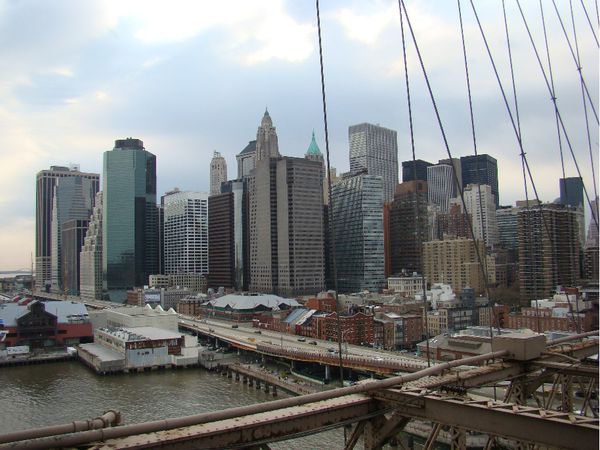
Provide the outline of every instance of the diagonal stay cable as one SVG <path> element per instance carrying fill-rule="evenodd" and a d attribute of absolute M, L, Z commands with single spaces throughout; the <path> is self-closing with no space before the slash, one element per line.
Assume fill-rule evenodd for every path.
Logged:
<path fill-rule="evenodd" d="M 584 12 L 592 34 L 596 42 L 597 46 L 600 46 L 597 35 L 591 22 L 591 20 L 586 7 L 583 1 L 584 0 L 580 0 L 581 5 Z"/>

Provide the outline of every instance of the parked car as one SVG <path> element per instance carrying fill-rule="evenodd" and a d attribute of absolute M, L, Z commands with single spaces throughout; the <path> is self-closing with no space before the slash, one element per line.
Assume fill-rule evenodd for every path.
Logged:
<path fill-rule="evenodd" d="M 234 328 L 238 328 L 238 326 L 239 325 L 235 324 L 230 327 Z"/>
<path fill-rule="evenodd" d="M 317 343 L 316 341 L 310 341 L 309 344 L 311 345 L 315 345 L 316 347 Z"/>
<path fill-rule="evenodd" d="M 297 340 L 300 342 L 304 342 L 307 340 L 304 338 L 298 338 Z"/>

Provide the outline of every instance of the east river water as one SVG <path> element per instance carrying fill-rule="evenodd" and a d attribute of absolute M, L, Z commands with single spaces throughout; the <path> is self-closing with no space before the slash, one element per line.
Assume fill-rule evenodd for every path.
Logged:
<path fill-rule="evenodd" d="M 0 368 L 0 434 L 29 428 L 66 423 L 76 420 L 96 417 L 109 409 L 120 410 L 125 424 L 196 414 L 272 400 L 272 395 L 214 373 L 199 369 L 172 370 L 105 376 L 99 376 L 77 361 L 25 366 Z M 272 444 L 271 448 L 284 449 L 338 449 L 344 446 L 343 429 L 335 429 L 318 434 Z"/>

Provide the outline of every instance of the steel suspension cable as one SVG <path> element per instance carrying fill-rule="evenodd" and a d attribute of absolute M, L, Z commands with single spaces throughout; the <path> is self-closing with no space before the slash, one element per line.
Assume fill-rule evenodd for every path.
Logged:
<path fill-rule="evenodd" d="M 578 64 L 576 56 L 572 45 L 561 16 L 556 4 L 554 0 L 552 0 L 553 6 L 560 24 L 567 43 L 572 57 L 575 64 L 580 77 L 581 81 L 584 86 L 585 92 L 596 120 L 596 122 L 600 124 L 598 115 L 590 94 L 582 72 L 582 67 Z"/>
<path fill-rule="evenodd" d="M 594 166 L 593 154 L 592 147 L 590 131 L 587 108 L 587 103 L 585 97 L 584 87 L 582 83 L 581 87 L 582 93 L 582 99 L 586 129 L 586 134 L 588 143 L 588 147 L 590 158 L 591 167 L 594 190 L 595 197 L 598 196 Z M 581 66 L 581 62 L 578 42 L 576 29 L 575 20 L 573 9 L 572 0 L 569 0 L 570 6 L 571 19 L 572 23 L 576 53 L 577 58 L 578 66 Z M 587 11 L 583 2 L 582 5 L 587 17 Z M 565 184 L 565 190 L 566 188 L 566 182 Z M 589 16 L 588 19 L 589 22 Z M 591 21 L 590 24 L 591 27 Z"/>
<path fill-rule="evenodd" d="M 329 209 L 328 207 L 329 223 L 331 234 L 330 238 L 331 252 L 332 274 L 336 306 L 338 347 L 340 378 L 340 386 L 343 387 L 343 364 L 342 343 L 341 320 L 340 316 L 341 310 L 339 303 L 337 276 L 336 247 L 336 239 L 335 224 L 333 214 L 332 185 L 331 178 L 330 154 L 329 143 L 327 114 L 326 95 L 324 75 L 324 70 L 321 29 L 319 0 L 316 0 L 316 11 L 318 35 L 319 52 L 320 72 L 323 113 L 326 152 L 328 191 Z"/>
<path fill-rule="evenodd" d="M 480 224 L 483 239 L 485 244 L 486 236 L 490 238 L 484 225 L 483 208 L 481 190 L 478 153 L 475 126 L 470 78 L 467 52 L 466 47 L 462 14 L 461 1 L 457 0 L 458 11 L 462 46 L 465 72 L 465 76 L 467 88 L 470 119 L 473 147 L 475 158 L 476 181 L 477 183 Z M 482 274 L 487 283 L 489 276 L 487 272 L 487 264 L 484 265 L 485 270 Z M 493 337 L 493 324 L 494 320 L 490 321 L 490 337 Z M 495 312 L 492 305 L 492 313 L 493 319 L 495 319 Z M 498 320 L 498 331 L 500 334 L 500 325 Z M 484 257 L 486 257 L 487 247 L 484 251 Z M 488 302 L 493 301 L 488 295 Z M 486 218 L 488 218 L 486 213 Z M 491 184 L 490 189 L 491 192 Z"/>
<path fill-rule="evenodd" d="M 580 0 L 581 5 L 584 12 L 592 34 L 596 42 L 597 46 L 599 46 L 599 44 L 597 36 L 594 30 L 594 28 L 592 24 L 586 7 L 583 1 L 584 0 Z M 571 5 L 571 10 L 572 8 L 572 3 Z"/>
<path fill-rule="evenodd" d="M 420 204 L 417 185 L 415 185 L 415 226 L 417 243 L 420 254 L 421 262 L 422 294 L 426 344 L 427 360 L 428 368 L 431 364 L 431 358 L 429 344 L 428 303 L 427 305 L 426 283 L 424 272 L 424 257 L 423 242 L 420 227 L 421 223 L 420 212 Z M 416 165 L 416 157 L 414 133 L 410 87 L 406 50 L 406 43 L 404 27 L 404 22 L 400 0 L 398 1 L 402 41 L 403 59 L 408 111 L 412 158 L 413 181 L 417 182 Z"/>
<path fill-rule="evenodd" d="M 592 216 L 597 228 L 598 226 L 598 220 L 592 206 L 582 175 L 568 134 L 561 114 L 557 104 L 556 99 L 554 99 L 553 102 L 556 113 L 558 116 L 562 131 L 566 141 L 579 177 L 582 179 L 583 190 L 589 205 L 592 210 Z M 552 97 L 552 92 L 546 72 L 544 68 L 528 24 L 520 4 L 520 0 L 515 0 L 532 46 L 538 62 L 538 65 L 541 71 L 547 88 Z"/>
<path fill-rule="evenodd" d="M 451 162 L 452 162 L 452 155 L 435 98 L 418 44 L 405 4 L 404 0 L 399 0 L 407 22 L 411 36 L 419 61 L 420 65 L 427 87 L 428 92 L 431 100 L 447 154 Z M 473 228 L 471 221 L 466 220 L 473 241 L 477 259 L 483 273 L 486 273 L 483 267 L 484 263 L 479 246 L 476 241 Z M 453 170 L 452 171 L 454 182 L 458 189 L 463 208 L 466 212 L 466 205 L 462 186 L 459 181 L 453 164 L 452 164 Z M 489 284 L 487 278 L 484 281 L 486 295 L 488 299 L 490 298 L 489 291 Z"/>

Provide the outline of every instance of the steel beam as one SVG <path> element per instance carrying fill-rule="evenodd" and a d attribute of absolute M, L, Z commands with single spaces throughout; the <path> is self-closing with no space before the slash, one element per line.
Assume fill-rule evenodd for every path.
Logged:
<path fill-rule="evenodd" d="M 477 400 L 466 398 L 450 398 L 418 391 L 411 392 L 392 389 L 387 389 L 370 394 L 376 399 L 395 403 L 398 412 L 407 416 L 429 420 L 452 426 L 522 441 L 569 449 L 583 449 L 598 450 L 598 420 L 570 414 L 547 411 L 537 408 L 513 405 L 487 399 Z"/>

